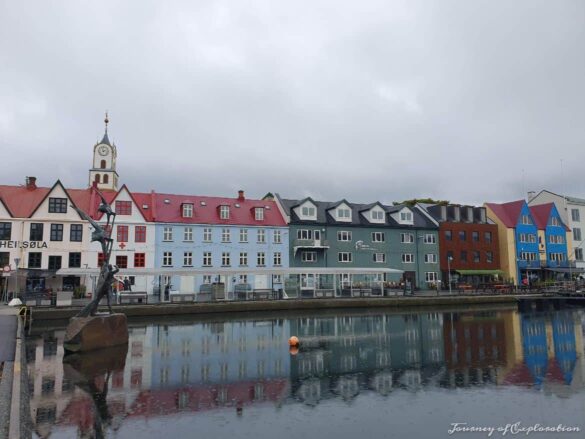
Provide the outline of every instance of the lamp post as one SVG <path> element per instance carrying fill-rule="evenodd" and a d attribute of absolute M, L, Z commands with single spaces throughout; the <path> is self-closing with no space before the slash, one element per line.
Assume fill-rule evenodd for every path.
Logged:
<path fill-rule="evenodd" d="M 447 256 L 448 268 L 448 280 L 449 292 L 450 296 L 452 294 L 451 277 L 450 263 L 453 258 L 451 256 Z"/>
<path fill-rule="evenodd" d="M 15 285 L 15 297 L 18 297 L 18 286 L 19 275 L 18 270 L 19 268 L 20 258 L 14 258 L 15 268 L 15 274 L 16 278 Z"/>

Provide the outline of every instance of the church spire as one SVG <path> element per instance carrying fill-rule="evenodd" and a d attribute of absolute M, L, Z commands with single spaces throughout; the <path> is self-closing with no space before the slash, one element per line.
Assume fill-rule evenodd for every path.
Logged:
<path fill-rule="evenodd" d="M 108 113 L 106 110 L 104 122 L 105 124 L 105 132 L 100 144 L 105 144 L 111 146 L 111 144 L 108 137 L 108 124 L 109 122 Z"/>

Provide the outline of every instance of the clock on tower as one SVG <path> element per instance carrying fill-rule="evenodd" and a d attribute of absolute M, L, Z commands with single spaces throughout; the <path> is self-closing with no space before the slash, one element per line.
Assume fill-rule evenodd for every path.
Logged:
<path fill-rule="evenodd" d="M 94 145 L 93 165 L 89 173 L 89 186 L 96 185 L 99 190 L 117 190 L 118 179 L 118 175 L 116 171 L 116 166 L 117 150 L 116 145 L 110 142 L 108 135 L 108 126 L 109 120 L 106 112 L 105 123 L 105 132 L 101 141 Z"/>

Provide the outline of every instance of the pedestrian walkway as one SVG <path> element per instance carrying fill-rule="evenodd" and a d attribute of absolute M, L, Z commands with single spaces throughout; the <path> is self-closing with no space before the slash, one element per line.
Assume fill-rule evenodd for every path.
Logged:
<path fill-rule="evenodd" d="M 17 322 L 17 311 L 19 310 L 5 306 L 0 306 L 0 439 L 8 438 L 9 430 L 9 423 L 11 408 L 14 366 L 16 340 Z"/>

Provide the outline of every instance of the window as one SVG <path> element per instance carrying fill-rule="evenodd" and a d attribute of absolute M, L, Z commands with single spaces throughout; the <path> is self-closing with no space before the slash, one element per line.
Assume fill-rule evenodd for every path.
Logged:
<path fill-rule="evenodd" d="M 53 241 L 62 241 L 63 239 L 63 224 L 51 224 L 50 235 L 50 240 Z"/>
<path fill-rule="evenodd" d="M 134 256 L 134 267 L 137 268 L 144 268 L 145 266 L 145 253 L 135 253 Z"/>
<path fill-rule="evenodd" d="M 28 268 L 41 268 L 42 258 L 42 253 L 38 252 L 31 252 L 30 254 L 29 252 L 28 263 Z"/>
<path fill-rule="evenodd" d="M 320 240 L 320 230 L 300 229 L 298 230 L 297 231 L 297 237 L 298 239 L 309 240 Z"/>
<path fill-rule="evenodd" d="M 109 175 L 105 174 L 103 177 L 103 183 L 106 183 L 106 185 L 109 181 Z"/>
<path fill-rule="evenodd" d="M 377 263 L 385 263 L 386 261 L 386 254 L 384 253 L 374 253 L 373 258 L 374 262 Z"/>
<path fill-rule="evenodd" d="M 242 266 L 247 266 L 248 264 L 248 254 L 245 252 L 240 252 L 239 257 L 239 265 Z"/>
<path fill-rule="evenodd" d="M 436 272 L 426 272 L 425 274 L 425 278 L 426 282 L 437 282 L 438 279 L 437 274 Z"/>
<path fill-rule="evenodd" d="M 0 252 L 0 268 L 1 268 L 7 265 L 10 265 L 10 253 L 8 252 Z"/>
<path fill-rule="evenodd" d="M 412 212 L 401 212 L 400 215 L 400 220 L 403 222 L 411 222 L 412 220 Z"/>
<path fill-rule="evenodd" d="M 404 243 L 414 243 L 414 235 L 411 233 L 402 233 L 401 236 L 401 242 Z"/>
<path fill-rule="evenodd" d="M 281 266 L 282 264 L 282 260 L 281 253 L 279 252 L 275 252 L 273 256 L 273 265 L 276 266 Z"/>
<path fill-rule="evenodd" d="M 116 256 L 116 266 L 119 268 L 127 268 L 128 266 L 128 257 L 125 255 L 120 255 Z"/>
<path fill-rule="evenodd" d="M 352 233 L 349 231 L 338 231 L 337 236 L 338 241 L 351 241 L 352 239 Z"/>
<path fill-rule="evenodd" d="M 581 248 L 576 248 L 575 251 L 575 260 L 579 261 L 583 261 L 583 249 Z"/>
<path fill-rule="evenodd" d="M 444 233 L 445 239 L 448 241 L 452 241 L 452 231 L 450 230 L 445 230 Z"/>
<path fill-rule="evenodd" d="M 231 233 L 230 229 L 224 228 L 223 227 L 221 234 L 221 242 L 230 242 L 231 238 Z"/>
<path fill-rule="evenodd" d="M 459 231 L 459 240 L 462 241 L 466 241 L 466 231 Z"/>
<path fill-rule="evenodd" d="M 340 208 L 338 209 L 337 210 L 337 218 L 340 220 L 351 220 L 351 210 L 347 208 Z"/>
<path fill-rule="evenodd" d="M 528 242 L 532 243 L 536 243 L 537 242 L 536 237 L 536 235 L 534 234 L 529 234 L 527 235 L 528 239 Z"/>
<path fill-rule="evenodd" d="M 350 252 L 338 252 L 338 262 L 345 263 L 351 263 L 352 261 L 352 253 Z"/>
<path fill-rule="evenodd" d="M 206 284 L 211 284 L 211 275 L 203 275 L 203 283 Z"/>
<path fill-rule="evenodd" d="M 131 215 L 132 213 L 132 202 L 130 201 L 116 201 L 115 206 L 115 210 L 116 214 L 121 215 Z"/>
<path fill-rule="evenodd" d="M 479 232 L 477 231 L 472 231 L 472 241 L 474 242 L 478 242 L 479 240 Z"/>
<path fill-rule="evenodd" d="M 282 282 L 282 275 L 273 275 L 273 281 L 272 279 L 273 284 L 281 284 Z"/>
<path fill-rule="evenodd" d="M 453 251 L 447 251 L 447 259 L 449 262 L 449 263 L 454 260 L 454 255 Z"/>
<path fill-rule="evenodd" d="M 264 243 L 266 242 L 265 235 L 265 230 L 263 229 L 258 229 L 257 236 L 257 243 Z"/>
<path fill-rule="evenodd" d="M 100 169 L 106 169 L 106 160 L 101 160 L 100 163 Z M 99 177 L 99 174 L 97 174 L 96 177 Z"/>
<path fill-rule="evenodd" d="M 316 262 L 316 252 L 305 251 L 301 253 L 301 261 L 304 262 Z"/>
<path fill-rule="evenodd" d="M 104 265 L 105 261 L 105 256 L 102 252 L 98 253 L 98 258 L 97 263 L 98 267 L 102 267 Z"/>
<path fill-rule="evenodd" d="M 527 215 L 522 215 L 522 224 L 527 225 L 533 224 L 529 216 Z"/>
<path fill-rule="evenodd" d="M 184 203 L 182 206 L 182 217 L 185 218 L 191 218 L 193 215 L 193 204 L 188 203 Z"/>
<path fill-rule="evenodd" d="M 221 205 L 223 206 L 220 206 L 220 219 L 229 219 L 229 206 L 225 205 Z"/>
<path fill-rule="evenodd" d="M 248 242 L 248 229 L 240 229 L 239 232 L 239 242 L 244 243 Z"/>
<path fill-rule="evenodd" d="M 117 241 L 120 242 L 128 242 L 128 238 L 129 232 L 128 226 L 124 225 L 118 225 L 117 228 Z"/>
<path fill-rule="evenodd" d="M 222 266 L 229 266 L 231 265 L 230 258 L 230 253 L 228 252 L 223 252 L 222 255 Z"/>
<path fill-rule="evenodd" d="M 83 233 L 83 225 L 81 224 L 72 224 L 70 227 L 70 241 L 73 242 L 80 242 L 82 241 Z"/>
<path fill-rule="evenodd" d="M 486 262 L 489 263 L 493 263 L 493 252 L 489 251 L 487 251 L 486 254 Z"/>
<path fill-rule="evenodd" d="M 565 260 L 565 254 L 563 253 L 549 253 L 549 260 L 557 262 L 561 262 Z"/>
<path fill-rule="evenodd" d="M 435 244 L 436 242 L 436 236 L 433 234 L 425 234 L 424 239 L 424 243 L 427 244 Z"/>
<path fill-rule="evenodd" d="M 60 256 L 54 256 L 50 255 L 48 261 L 48 269 L 51 270 L 57 270 L 61 268 L 62 262 L 62 257 Z"/>
<path fill-rule="evenodd" d="M 256 208 L 254 209 L 255 215 L 255 220 L 260 221 L 264 220 L 264 208 Z"/>
<path fill-rule="evenodd" d="M 573 228 L 573 240 L 576 241 L 580 241 L 582 240 L 581 229 L 579 228 Z"/>
<path fill-rule="evenodd" d="M 172 260 L 172 252 L 164 252 L 163 255 L 163 261 L 162 265 L 166 267 L 171 267 L 173 263 Z"/>
<path fill-rule="evenodd" d="M 520 233 L 519 238 L 519 242 L 524 243 L 522 242 L 527 242 L 526 235 L 525 233 Z"/>
<path fill-rule="evenodd" d="M 301 215 L 304 217 L 314 217 L 315 215 L 315 207 L 304 206 L 301 210 Z"/>
<path fill-rule="evenodd" d="M 43 239 L 43 224 L 41 223 L 31 223 L 30 228 L 30 240 L 33 241 L 42 241 Z M 4 224 L 11 224 L 9 223 L 0 223 L 0 234 L 1 236 L 1 225 Z M 5 238 L 2 238 L 0 235 L 0 240 Z"/>
<path fill-rule="evenodd" d="M 257 266 L 263 267 L 264 265 L 265 267 L 265 253 L 263 252 L 258 252 L 257 255 Z"/>
<path fill-rule="evenodd" d="M 404 253 L 406 254 L 402 254 L 402 262 L 405 263 L 414 263 L 414 255 L 412 254 L 408 254 Z"/>
<path fill-rule="evenodd" d="M 248 277 L 245 273 L 244 275 L 239 275 L 239 283 L 244 283 L 244 284 L 248 282 Z"/>
<path fill-rule="evenodd" d="M 552 217 L 551 220 L 551 225 L 554 226 L 559 226 L 560 224 L 560 223 L 557 217 Z"/>
<path fill-rule="evenodd" d="M 384 212 L 380 210 L 372 210 L 371 213 L 371 217 L 372 221 L 379 222 L 383 222 L 384 220 Z"/>
<path fill-rule="evenodd" d="M 484 232 L 484 239 L 486 243 L 491 243 L 492 241 L 492 233 L 490 232 Z"/>
<path fill-rule="evenodd" d="M 204 228 L 203 235 L 203 242 L 212 242 L 212 229 L 210 228 Z"/>
<path fill-rule="evenodd" d="M 172 241 L 173 239 L 173 231 L 172 227 L 164 227 L 163 230 L 163 241 Z"/>
<path fill-rule="evenodd" d="M 146 242 L 146 226 L 135 226 L 135 241 L 136 243 L 140 242 L 142 243 Z"/>
<path fill-rule="evenodd" d="M 281 230 L 274 230 L 273 233 L 273 243 L 278 244 L 279 244 L 282 242 L 281 237 Z"/>
<path fill-rule="evenodd" d="M 65 198 L 49 198 L 49 213 L 66 213 L 67 211 L 67 199 Z"/>
<path fill-rule="evenodd" d="M 81 266 L 81 253 L 79 252 L 70 252 L 69 255 L 69 262 L 68 267 L 71 268 L 80 268 Z"/>
<path fill-rule="evenodd" d="M 372 232 L 372 242 L 385 242 L 385 233 L 383 232 Z"/>
<path fill-rule="evenodd" d="M 468 262 L 467 261 L 467 251 L 461 251 L 460 254 L 460 261 L 464 263 Z"/>
<path fill-rule="evenodd" d="M 212 253 L 210 252 L 204 252 L 203 255 L 203 264 L 201 264 L 205 267 L 211 267 L 212 265 Z"/>
<path fill-rule="evenodd" d="M 571 213 L 572 221 L 580 222 L 580 213 L 579 209 L 571 209 Z"/>
<path fill-rule="evenodd" d="M 183 266 L 187 267 L 191 267 L 193 264 L 192 252 L 184 252 Z"/>
<path fill-rule="evenodd" d="M 480 261 L 480 252 L 478 251 L 473 251 L 473 262 L 475 263 L 479 263 Z"/>
<path fill-rule="evenodd" d="M 437 255 L 432 253 L 430 254 L 425 254 L 425 263 L 437 263 Z"/>

